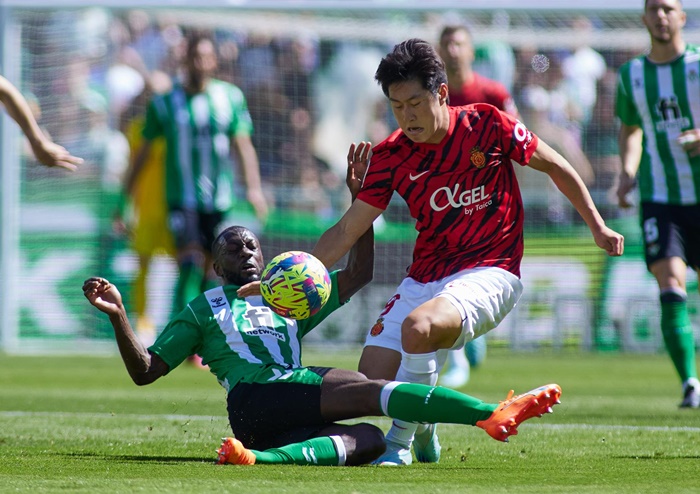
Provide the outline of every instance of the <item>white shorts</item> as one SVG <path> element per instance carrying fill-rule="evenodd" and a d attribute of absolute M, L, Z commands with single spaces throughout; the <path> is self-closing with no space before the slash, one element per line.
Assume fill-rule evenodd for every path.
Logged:
<path fill-rule="evenodd" d="M 411 278 L 406 278 L 399 286 L 395 295 L 388 301 L 375 324 L 370 330 L 365 342 L 365 346 L 378 346 L 401 352 L 401 326 L 408 314 L 424 303 L 436 297 L 445 297 L 457 308 L 462 318 L 462 332 L 455 342 L 451 349 L 461 348 L 469 341 L 486 333 L 497 326 L 516 305 L 522 293 L 522 283 L 516 276 L 505 270 L 495 267 L 484 267 L 464 270 L 443 279 L 427 283 L 420 283 Z"/>

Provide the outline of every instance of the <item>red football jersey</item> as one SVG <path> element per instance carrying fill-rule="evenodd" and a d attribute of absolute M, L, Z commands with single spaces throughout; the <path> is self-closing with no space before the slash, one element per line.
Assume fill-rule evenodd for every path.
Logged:
<path fill-rule="evenodd" d="M 406 202 L 419 232 L 408 275 L 420 283 L 434 281 L 468 268 L 490 266 L 497 266 L 519 276 L 523 247 L 523 210 L 520 192 L 511 159 L 523 165 L 528 163 L 538 144 L 538 138 L 516 119 L 490 105 L 478 104 L 461 107 L 449 107 L 450 128 L 440 144 L 413 143 L 399 128 L 375 148 L 358 199 L 380 209 L 386 209 L 395 190 Z"/>
<path fill-rule="evenodd" d="M 517 115 L 517 109 L 512 97 L 504 85 L 497 81 L 489 79 L 474 72 L 472 82 L 464 84 L 459 91 L 449 91 L 449 106 L 461 106 L 479 103 L 487 103 L 492 105 L 500 110 L 505 111 L 513 115 Z"/>

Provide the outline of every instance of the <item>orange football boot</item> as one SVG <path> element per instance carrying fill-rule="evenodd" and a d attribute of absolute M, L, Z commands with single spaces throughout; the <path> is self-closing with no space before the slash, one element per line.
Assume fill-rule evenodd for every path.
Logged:
<path fill-rule="evenodd" d="M 552 413 L 552 406 L 560 403 L 561 389 L 556 383 L 542 386 L 523 394 L 513 397 L 514 391 L 510 390 L 506 400 L 501 402 L 488 419 L 476 422 L 476 426 L 485 430 L 490 436 L 499 441 L 508 442 L 508 437 L 518 433 L 517 428 L 521 423 L 533 417 L 540 417 L 545 413 Z"/>
<path fill-rule="evenodd" d="M 226 438 L 222 438 L 222 444 L 220 448 L 216 450 L 218 457 L 217 464 L 224 464 L 228 463 L 236 465 L 253 465 L 256 461 L 256 457 L 250 450 L 246 449 L 240 441 L 232 437 L 228 437 Z"/>

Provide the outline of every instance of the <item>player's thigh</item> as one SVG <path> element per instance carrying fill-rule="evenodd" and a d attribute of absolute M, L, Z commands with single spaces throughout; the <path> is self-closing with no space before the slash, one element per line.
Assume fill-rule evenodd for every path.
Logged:
<path fill-rule="evenodd" d="M 465 343 L 485 334 L 492 329 L 496 327 L 515 306 L 520 298 L 523 289 L 522 284 L 516 276 L 502 269 L 492 267 L 465 270 L 446 279 L 444 286 L 436 295 L 449 301 L 459 312 L 462 319 L 461 333 L 451 348 L 461 348 Z"/>
<path fill-rule="evenodd" d="M 677 288 L 686 291 L 686 282 L 687 264 L 679 257 L 675 256 L 656 260 L 649 266 L 649 270 L 656 279 L 660 290 L 671 288 Z"/>
<path fill-rule="evenodd" d="M 647 266 L 651 272 L 651 266 L 661 260 L 678 257 L 686 263 L 688 262 L 685 240 L 689 232 L 684 226 L 684 216 L 686 212 L 685 208 L 671 205 L 644 202 L 641 206 L 641 219 L 645 259 Z"/>
<path fill-rule="evenodd" d="M 670 288 L 680 288 L 685 290 L 685 283 L 687 266 L 698 268 L 700 261 L 700 206 L 681 206 L 651 203 L 642 203 L 642 223 L 645 252 L 645 259 L 648 269 L 655 277 L 661 289 Z"/>
<path fill-rule="evenodd" d="M 451 348 L 462 332 L 462 317 L 451 301 L 443 297 L 434 297 L 422 304 L 410 313 L 403 322 L 401 339 L 403 350 L 409 353 L 427 353 Z"/>
<path fill-rule="evenodd" d="M 395 377 L 401 362 L 401 355 L 400 351 L 385 347 L 372 345 L 366 345 L 363 349 L 358 366 L 358 371 L 370 379 L 382 379 L 393 380 Z"/>
<path fill-rule="evenodd" d="M 331 422 L 368 416 L 377 416 L 382 415 L 380 404 L 381 390 L 389 380 L 371 380 L 359 372 L 345 369 L 333 369 L 324 375 L 321 387 L 321 413 L 324 420 Z"/>
<path fill-rule="evenodd" d="M 199 214 L 193 210 L 173 208 L 169 210 L 168 217 L 168 227 L 172 235 L 178 254 L 194 246 L 201 244 L 200 237 Z"/>
<path fill-rule="evenodd" d="M 231 390 L 228 397 L 228 413 L 232 431 L 247 447 L 255 449 L 267 449 L 305 440 L 327 425 L 328 421 L 324 420 L 321 413 L 321 394 L 322 374 L 331 369 L 325 368 L 309 368 L 320 376 L 317 380 L 309 382 L 290 382 L 278 381 L 267 383 L 240 383 Z"/>
<path fill-rule="evenodd" d="M 401 335 L 401 329 L 403 322 L 408 315 L 423 303 L 431 298 L 431 293 L 427 284 L 417 282 L 407 277 L 399 286 L 395 294 L 388 300 L 376 321 L 370 329 L 365 341 L 365 347 L 378 347 L 392 350 L 400 355 L 402 350 Z M 364 360 L 369 363 L 369 359 L 375 355 L 375 350 L 369 350 L 367 356 Z M 364 373 L 368 368 L 363 365 L 360 371 Z M 376 362 L 381 366 L 383 362 Z M 381 378 L 388 378 L 381 374 Z"/>
<path fill-rule="evenodd" d="M 683 216 L 682 233 L 684 242 L 686 257 L 686 264 L 696 271 L 700 271 L 700 204 L 691 206 L 683 207 L 685 213 Z"/>

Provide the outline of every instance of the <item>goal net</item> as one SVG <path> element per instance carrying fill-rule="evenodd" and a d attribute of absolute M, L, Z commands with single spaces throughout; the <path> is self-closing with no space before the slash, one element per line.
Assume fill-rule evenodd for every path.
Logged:
<path fill-rule="evenodd" d="M 82 281 L 93 274 L 107 277 L 120 288 L 131 315 L 136 315 L 133 287 L 140 262 L 131 238 L 115 231 L 112 219 L 120 201 L 122 179 L 132 152 L 135 123 L 144 115 L 146 81 L 166 84 L 179 76 L 183 38 L 194 31 L 212 34 L 217 46 L 220 79 L 236 83 L 245 94 L 254 124 L 253 141 L 259 156 L 265 191 L 273 208 L 265 225 L 257 222 L 240 183 L 234 180 L 232 191 L 235 203 L 225 222 L 248 226 L 259 234 L 267 260 L 286 250 L 311 250 L 320 235 L 340 217 L 350 203 L 344 182 L 346 150 L 351 142 L 382 140 L 396 127 L 384 96 L 372 79 L 378 62 L 396 43 L 414 36 L 435 42 L 444 24 L 467 23 L 476 43 L 476 71 L 503 83 L 512 92 L 524 123 L 568 158 L 585 180 L 604 218 L 626 236 L 627 252 L 621 259 L 609 259 L 595 246 L 589 232 L 570 205 L 544 175 L 527 169 L 518 174 L 525 203 L 526 239 L 522 270 L 525 292 L 519 305 L 489 337 L 493 344 L 511 348 L 597 349 L 655 351 L 660 347 L 656 286 L 644 267 L 636 211 L 621 212 L 615 205 L 614 188 L 618 163 L 614 111 L 615 71 L 622 62 L 647 49 L 647 35 L 639 20 L 639 8 L 551 8 L 552 2 L 502 2 L 504 9 L 435 6 L 392 2 L 281 2 L 207 2 L 204 7 L 184 9 L 178 1 L 153 2 L 138 10 L 110 0 L 97 7 L 78 2 L 9 2 L 2 15 L 3 73 L 27 96 L 43 129 L 57 142 L 87 161 L 75 174 L 39 167 L 8 117 L 2 123 L 3 168 L 2 201 L 3 234 L 2 251 L 2 347 L 7 351 L 114 349 L 108 319 L 91 307 L 81 294 Z M 416 233 L 405 203 L 397 197 L 376 224 L 377 250 L 375 279 L 344 309 L 308 337 L 318 344 L 359 345 L 407 270 Z M 145 314 L 157 330 L 168 321 L 177 271 L 174 261 L 163 251 L 157 251 L 150 265 Z M 700 26 L 688 24 L 687 41 L 700 43 Z M 697 312 L 697 290 L 691 273 L 691 308 Z"/>

